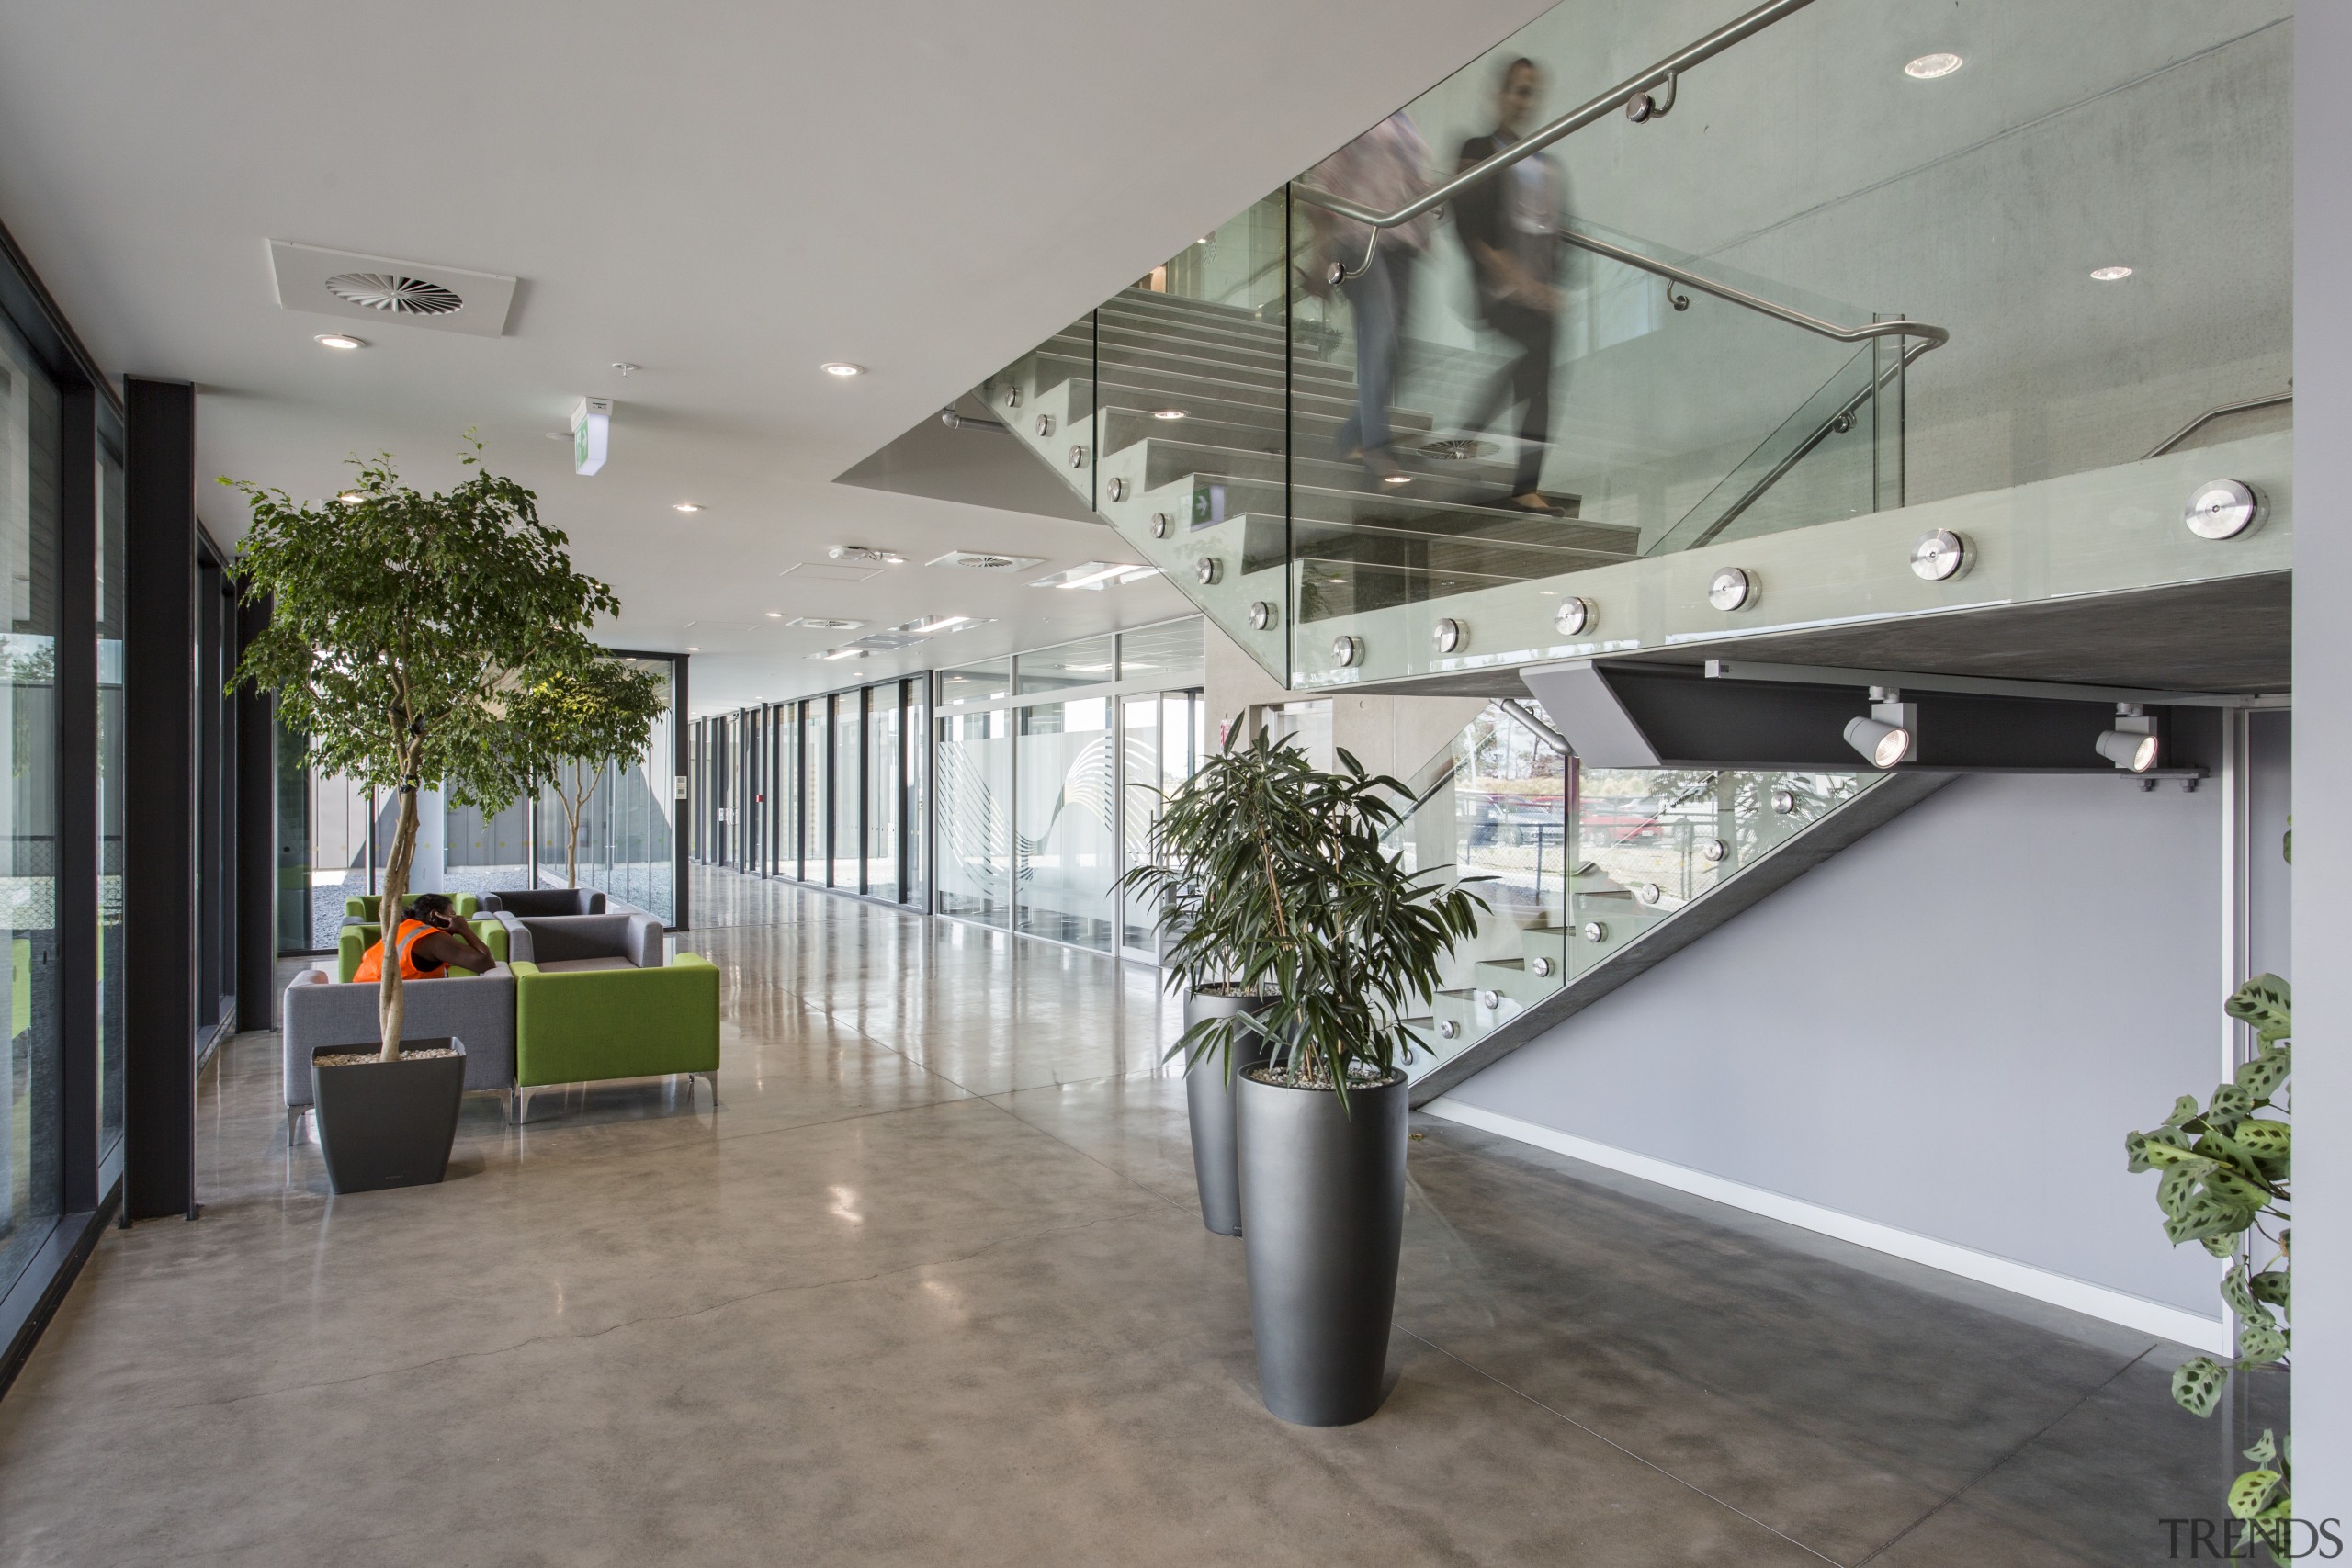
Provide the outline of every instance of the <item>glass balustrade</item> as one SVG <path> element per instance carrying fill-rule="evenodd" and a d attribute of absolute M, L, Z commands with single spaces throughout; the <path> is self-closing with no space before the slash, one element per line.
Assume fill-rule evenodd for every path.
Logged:
<path fill-rule="evenodd" d="M 1816 0 L 1654 89 L 1637 118 L 1611 91 L 1730 19 L 1717 7 L 1672 0 L 1633 12 L 1560 5 L 1148 275 L 982 388 L 997 415 L 1277 679 L 1295 688 L 1407 678 L 1461 668 L 1461 626 L 1508 594 L 1568 599 L 1593 570 L 2138 461 L 2207 411 L 2249 403 L 2188 435 L 2188 447 L 2254 438 L 2290 426 L 2287 145 L 2291 10 L 2278 0 L 2224 8 L 1994 0 L 1960 17 L 1890 24 L 1872 0 Z M 1573 108 L 1598 104 L 1581 127 L 1410 222 L 1374 231 L 1318 203 L 1334 197 L 1386 213 Z M 1557 649 L 1499 647 L 1477 657 L 1520 663 Z M 2212 243 L 2212 213 L 2230 214 L 2228 243 Z M 1909 334 L 1858 335 L 1908 320 Z"/>
<path fill-rule="evenodd" d="M 1422 1036 L 1430 1053 L 1414 1068 L 1423 1072 L 1602 964 L 1881 781 L 1880 774 L 1814 772 L 1585 768 L 1567 756 L 1507 703 L 1490 705 L 1409 784 L 1413 801 L 1390 840 L 1406 864 L 1441 884 L 1464 885 L 1489 905 L 1474 938 L 1459 945 L 1448 961 Z M 1530 703 L 1525 711 L 1545 723 L 1541 708 Z"/>
<path fill-rule="evenodd" d="M 1299 400 L 1287 346 L 1287 199 L 1279 192 L 1214 231 L 982 387 L 990 410 L 1116 529 L 1131 551 L 1177 582 L 1218 626 L 1280 678 L 1286 678 L 1289 425 Z M 1303 379 L 1328 383 L 1344 372 L 1323 372 Z"/>

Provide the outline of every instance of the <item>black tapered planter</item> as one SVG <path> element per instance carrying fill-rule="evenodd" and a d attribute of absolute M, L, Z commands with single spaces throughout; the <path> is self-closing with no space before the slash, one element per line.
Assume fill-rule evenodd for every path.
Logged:
<path fill-rule="evenodd" d="M 334 1046 L 316 1048 L 311 1066 L 314 1112 L 331 1187 L 337 1195 L 442 1181 L 453 1144 L 464 1085 L 466 1059 L 462 1042 L 449 1036 L 403 1041 L 403 1051 L 448 1048 L 454 1055 L 322 1066 L 319 1056 L 348 1054 L 366 1047 Z"/>
<path fill-rule="evenodd" d="M 1368 1419 L 1381 1405 L 1401 1240 L 1410 1088 L 1402 1076 L 1385 1085 L 1351 1088 L 1345 1111 L 1332 1090 L 1291 1089 L 1243 1074 L 1238 1084 L 1238 1165 L 1246 1261 L 1261 1396 L 1271 1413 L 1292 1423 L 1321 1427 Z"/>
<path fill-rule="evenodd" d="M 1228 1236 L 1242 1235 L 1235 1131 L 1237 1087 L 1242 1071 L 1265 1060 L 1267 1047 L 1262 1036 L 1243 1033 L 1235 1039 L 1230 1076 L 1227 1072 L 1223 1054 L 1206 1055 L 1188 1067 L 1186 1086 L 1190 1128 L 1203 1220 L 1210 1231 Z M 1183 1019 L 1187 1030 L 1204 1020 L 1246 1012 L 1259 1012 L 1272 1005 L 1271 998 L 1211 991 L 1186 994 Z"/>

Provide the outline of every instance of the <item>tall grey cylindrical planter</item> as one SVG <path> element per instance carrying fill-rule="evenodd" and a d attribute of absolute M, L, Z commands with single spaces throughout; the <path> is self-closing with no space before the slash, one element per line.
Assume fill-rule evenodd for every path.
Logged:
<path fill-rule="evenodd" d="M 1410 1086 L 1400 1077 L 1392 1084 L 1351 1089 L 1346 1111 L 1333 1091 L 1285 1088 L 1244 1076 L 1238 1093 L 1238 1162 L 1247 1272 L 1262 1399 L 1270 1411 L 1285 1421 L 1317 1427 L 1346 1425 L 1370 1417 L 1381 1405 L 1401 1240 Z"/>
<path fill-rule="evenodd" d="M 1212 1232 L 1229 1236 L 1242 1234 L 1236 1154 L 1236 1089 L 1242 1070 L 1265 1060 L 1266 1045 L 1261 1037 L 1250 1035 L 1235 1041 L 1232 1075 L 1228 1077 L 1221 1053 L 1204 1056 L 1187 1068 L 1186 1088 L 1192 1143 L 1204 1223 Z M 1266 1009 L 1272 999 L 1212 992 L 1186 994 L 1183 1016 L 1187 1030 L 1204 1020 Z"/>

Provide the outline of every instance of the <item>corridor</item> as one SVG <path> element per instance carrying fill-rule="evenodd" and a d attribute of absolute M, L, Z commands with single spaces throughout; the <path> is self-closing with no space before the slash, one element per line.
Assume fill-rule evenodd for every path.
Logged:
<path fill-rule="evenodd" d="M 690 948 L 723 968 L 721 1105 L 690 1083 L 607 1085 L 542 1101 L 527 1128 L 504 1128 L 494 1098 L 469 1098 L 446 1185 L 331 1200 L 315 1145 L 284 1150 L 276 1035 L 237 1036 L 204 1075 L 199 1124 L 201 1219 L 109 1231 L 0 1412 L 0 1564 L 1200 1563 L 2129 1563 L 2165 1556 L 2164 1517 L 2212 1511 L 2222 1444 L 2165 1393 L 2177 1348 L 1430 1118 L 1417 1118 L 1391 1400 L 1374 1420 L 1339 1431 L 1287 1427 L 1259 1406 L 1239 1244 L 1205 1232 L 1194 1208 L 1181 1080 L 1158 1063 L 1181 1021 L 1152 971 L 1002 933 L 698 867 Z"/>

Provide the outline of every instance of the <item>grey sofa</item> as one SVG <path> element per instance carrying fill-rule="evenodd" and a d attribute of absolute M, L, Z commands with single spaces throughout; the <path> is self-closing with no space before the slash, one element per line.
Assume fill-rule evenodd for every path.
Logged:
<path fill-rule="evenodd" d="M 456 1035 L 466 1046 L 465 1090 L 500 1092 L 511 1109 L 515 1076 L 516 982 L 503 964 L 485 975 L 405 982 L 403 1037 L 414 1039 Z M 302 1111 L 311 1105 L 311 1056 L 321 1046 L 373 1047 L 379 1039 L 375 983 L 338 983 L 315 967 L 298 976 L 284 994 L 282 1019 L 283 1067 L 288 1147 L 292 1147 Z"/>
<path fill-rule="evenodd" d="M 542 917 L 602 914 L 607 912 L 607 896 L 600 890 L 582 888 L 544 888 L 491 892 L 481 896 L 481 907 L 484 911 L 511 913 L 519 917 Z"/>
<path fill-rule="evenodd" d="M 531 962 L 546 972 L 616 967 L 659 968 L 664 966 L 664 923 L 645 913 L 612 911 L 595 914 L 519 916 L 501 910 L 498 918 L 507 931 L 509 962 Z"/>

